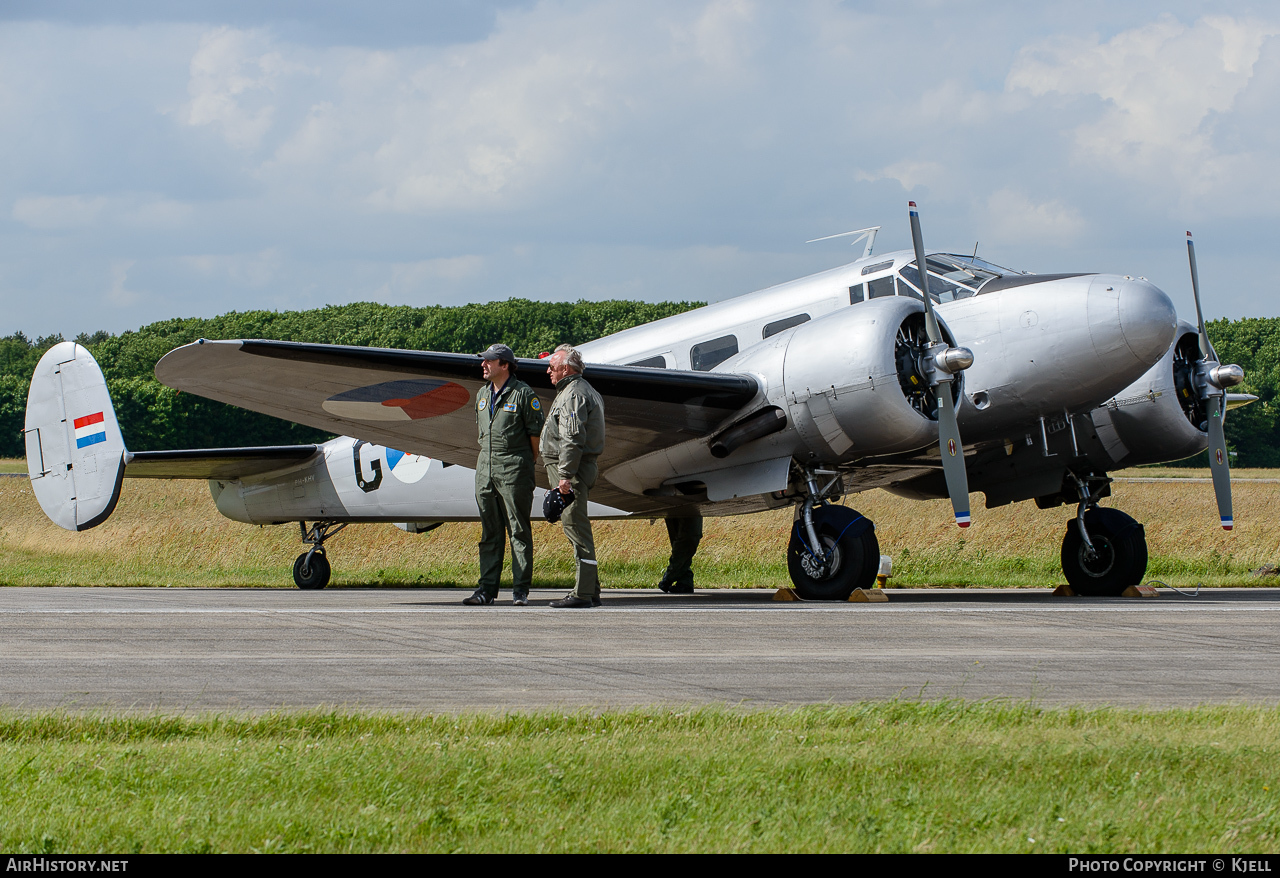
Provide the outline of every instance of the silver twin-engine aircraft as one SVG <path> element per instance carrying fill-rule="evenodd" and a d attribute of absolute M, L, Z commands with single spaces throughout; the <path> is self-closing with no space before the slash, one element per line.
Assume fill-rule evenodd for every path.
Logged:
<path fill-rule="evenodd" d="M 838 499 L 877 487 L 910 499 L 950 498 L 957 524 L 970 525 L 970 490 L 984 492 L 987 507 L 1032 500 L 1041 508 L 1075 505 L 1062 541 L 1062 570 L 1077 593 L 1109 596 L 1141 581 L 1148 560 L 1143 526 L 1121 511 L 1096 505 L 1110 492 L 1109 470 L 1180 459 L 1209 448 L 1221 525 L 1232 528 L 1228 461 L 1222 423 L 1226 409 L 1254 398 L 1225 391 L 1244 380 L 1240 367 L 1220 364 L 1203 327 L 1193 245 L 1187 235 L 1198 325 L 1179 320 L 1167 294 L 1142 278 L 1104 274 L 1035 274 L 1013 271 L 971 256 L 924 250 L 914 202 L 910 210 L 913 250 L 871 256 L 875 229 L 859 230 L 867 241 L 863 257 L 850 264 L 581 344 L 586 377 L 606 401 L 607 439 L 591 513 L 594 518 L 651 518 L 682 514 L 735 515 L 788 506 L 796 510 L 788 551 L 789 573 L 801 598 L 840 600 L 873 583 L 880 556 L 873 523 Z M 26 419 L 27 458 L 33 489 L 46 514 L 64 529 L 87 530 L 111 515 L 125 477 L 207 479 L 219 512 L 236 521 L 258 524 L 299 523 L 307 549 L 294 564 L 294 580 L 302 588 L 322 588 L 330 576 L 324 542 L 351 522 L 387 522 L 420 533 L 445 522 L 478 520 L 472 473 L 478 451 L 473 400 L 483 382 L 478 355 L 252 340 L 201 340 L 165 354 L 154 369 L 159 380 L 176 389 L 343 435 L 322 445 L 134 452 L 126 450 L 101 372 L 86 349 L 68 341 L 46 352 L 31 383 Z M 548 404 L 554 394 L 543 359 L 520 360 L 518 374 Z"/>

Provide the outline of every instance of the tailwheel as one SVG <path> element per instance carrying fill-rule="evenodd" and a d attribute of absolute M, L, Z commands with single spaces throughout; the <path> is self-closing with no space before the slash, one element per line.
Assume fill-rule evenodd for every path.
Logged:
<path fill-rule="evenodd" d="M 331 574 L 331 567 L 322 550 L 317 550 L 300 554 L 293 565 L 293 577 L 296 584 L 299 588 L 308 590 L 322 589 L 328 584 Z"/>
<path fill-rule="evenodd" d="M 293 569 L 293 576 L 295 583 L 299 588 L 309 590 L 322 589 L 329 583 L 331 572 L 330 564 L 325 556 L 324 542 L 346 528 L 349 522 L 338 522 L 331 520 L 316 521 L 309 528 L 304 520 L 299 523 L 303 542 L 313 547 L 296 559 Z"/>
<path fill-rule="evenodd" d="M 798 517 L 792 530 L 788 551 L 788 570 L 798 596 L 806 600 L 847 600 L 855 589 L 873 587 L 880 557 L 873 522 L 853 510 L 842 506 L 819 506 L 812 509 L 813 527 L 819 545 L 813 546 L 803 519 Z"/>
<path fill-rule="evenodd" d="M 1070 521 L 1063 539 L 1061 557 L 1063 571 L 1070 586 L 1078 594 L 1089 596 L 1119 596 L 1128 586 L 1141 584 L 1148 562 L 1147 546 L 1143 526 L 1127 514 L 1114 509 L 1094 507 L 1086 510 L 1082 517 Z M 1081 533 L 1081 524 L 1088 537 Z"/>

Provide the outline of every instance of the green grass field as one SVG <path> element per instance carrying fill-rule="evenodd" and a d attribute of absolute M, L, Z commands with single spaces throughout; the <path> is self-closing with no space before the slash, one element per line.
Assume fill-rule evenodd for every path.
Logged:
<path fill-rule="evenodd" d="M 16 852 L 297 851 L 846 851 L 1273 852 L 1280 848 L 1280 708 L 1224 706 L 1188 710 L 1044 709 L 1032 703 L 899 702 L 762 711 L 727 708 L 563 714 L 408 716 L 282 712 L 255 717 L 136 717 L 0 711 L 0 848 Z M 202 483 L 130 481 L 112 520 L 85 534 L 66 533 L 44 520 L 24 479 L 0 478 L 0 585 L 292 586 L 288 568 L 300 548 L 295 527 L 255 528 L 220 519 Z M 1052 585 L 1059 581 L 1057 547 L 1070 510 L 1038 510 L 1028 504 L 976 512 L 969 533 L 956 531 L 946 501 L 917 504 L 875 490 L 849 501 L 877 522 L 882 551 L 893 556 L 898 585 Z M 1109 501 L 1145 522 L 1153 559 L 1147 574 L 1174 584 L 1271 585 L 1251 570 L 1280 561 L 1280 484 L 1237 483 L 1235 532 L 1219 530 L 1208 485 L 1119 483 Z M 389 526 L 355 526 L 332 542 L 335 586 L 471 587 L 478 527 L 454 523 L 426 536 L 409 536 Z M 784 558 L 789 512 L 709 520 L 696 569 L 700 586 L 774 586 L 786 583 Z M 644 522 L 599 523 L 596 537 L 607 586 L 652 586 L 666 561 L 666 528 Z M 538 585 L 568 584 L 571 566 L 559 528 L 536 525 Z"/>
<path fill-rule="evenodd" d="M 107 523 L 84 533 L 63 532 L 43 516 L 24 478 L 0 478 L 0 585 L 292 586 L 291 565 L 302 548 L 296 524 L 262 528 L 227 521 L 216 512 L 204 482 L 126 481 L 118 509 Z M 896 586 L 1018 586 L 1051 588 L 1062 581 L 1059 558 L 1061 539 L 1074 508 L 1039 510 L 1030 502 L 984 510 L 981 495 L 974 495 L 974 524 L 966 532 L 954 527 L 948 501 L 910 502 L 876 490 L 845 499 L 875 522 L 882 552 L 893 557 Z M 1146 576 L 1177 586 L 1245 586 L 1277 584 L 1276 576 L 1255 576 L 1253 570 L 1280 563 L 1280 484 L 1246 480 L 1277 477 L 1273 470 L 1241 471 L 1235 489 L 1236 530 L 1220 530 L 1211 485 L 1192 483 L 1117 483 L 1105 504 L 1123 509 L 1145 524 L 1151 559 Z M 389 525 L 355 525 L 328 544 L 334 587 L 473 587 L 477 577 L 478 524 L 448 524 L 426 535 L 408 535 Z M 705 587 L 777 587 L 788 583 L 784 556 L 792 515 L 790 509 L 745 516 L 709 519 L 695 565 L 698 584 Z M 605 587 L 652 587 L 661 576 L 668 550 L 665 527 L 645 521 L 596 523 L 597 545 Z M 535 523 L 535 583 L 541 587 L 569 586 L 573 569 L 569 547 L 558 527 Z M 1120 473 L 1120 477 L 1208 477 L 1207 471 L 1142 469 Z"/>
<path fill-rule="evenodd" d="M 760 712 L 725 709 L 655 712 L 438 717 L 272 714 L 253 719 L 189 719 L 0 714 L 0 847 L 11 852 L 388 851 L 1093 852 L 1160 851 L 1275 852 L 1280 842 L 1280 711 L 1274 708 L 1221 707 L 1157 712 L 1043 709 L 1027 703 L 895 702 Z"/>

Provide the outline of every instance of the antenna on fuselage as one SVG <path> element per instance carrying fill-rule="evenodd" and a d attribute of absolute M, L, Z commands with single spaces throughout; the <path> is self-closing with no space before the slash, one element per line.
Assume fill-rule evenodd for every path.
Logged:
<path fill-rule="evenodd" d="M 848 236 L 857 236 L 850 242 L 851 246 L 866 237 L 866 243 L 862 258 L 866 258 L 871 255 L 876 235 L 881 227 L 875 226 L 832 235 L 810 240 L 804 243 L 813 243 Z"/>

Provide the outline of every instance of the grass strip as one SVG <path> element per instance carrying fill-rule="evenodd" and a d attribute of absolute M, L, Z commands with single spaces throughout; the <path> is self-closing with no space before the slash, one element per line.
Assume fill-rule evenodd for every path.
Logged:
<path fill-rule="evenodd" d="M 44 518 L 25 479 L 0 478 L 0 585 L 270 586 L 292 588 L 291 566 L 303 547 L 296 524 L 262 528 L 229 521 L 217 514 L 204 483 L 127 480 L 116 512 L 105 524 L 83 533 L 65 532 Z M 1027 502 L 986 510 L 976 494 L 973 528 L 955 528 L 948 501 L 908 501 L 876 489 L 844 500 L 874 521 L 881 551 L 894 559 L 894 584 L 909 586 L 1015 586 L 1051 588 L 1063 581 L 1059 555 L 1062 536 L 1074 516 L 1074 507 L 1042 510 Z M 1151 559 L 1146 575 L 1178 587 L 1277 585 L 1277 576 L 1256 576 L 1253 570 L 1280 568 L 1280 516 L 1280 484 L 1244 481 L 1234 486 L 1236 527 L 1231 533 L 1220 530 L 1211 484 L 1181 483 L 1118 483 L 1105 503 L 1128 512 L 1145 525 Z M 354 525 L 327 544 L 334 586 L 474 587 L 478 574 L 479 525 L 453 522 L 425 535 L 408 535 L 389 525 Z M 707 518 L 694 575 L 702 587 L 776 587 L 789 584 L 785 559 L 792 509 L 725 518 Z M 597 550 L 605 587 L 653 587 L 660 578 L 670 552 L 665 527 L 645 521 L 595 522 Z M 568 543 L 558 526 L 534 523 L 535 575 L 539 587 L 569 586 L 575 566 Z M 1242 477 L 1270 477 L 1274 471 L 1239 472 Z M 1143 476 L 1164 471 L 1133 470 L 1126 474 Z"/>
<path fill-rule="evenodd" d="M 13 852 L 386 851 L 742 851 L 1275 852 L 1280 845 L 1280 709 L 1238 706 L 1159 711 L 1043 708 L 1027 702 L 898 702 L 762 711 L 730 709 L 438 716 L 274 713 L 253 717 L 146 717 L 0 712 L 0 847 Z"/>

